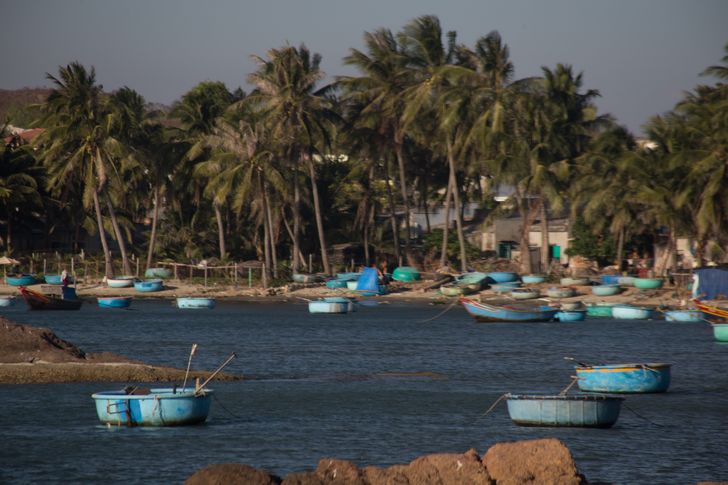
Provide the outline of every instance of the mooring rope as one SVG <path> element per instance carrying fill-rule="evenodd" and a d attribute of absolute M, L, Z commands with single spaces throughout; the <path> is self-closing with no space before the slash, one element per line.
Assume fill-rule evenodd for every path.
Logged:
<path fill-rule="evenodd" d="M 640 414 L 625 404 L 623 404 L 625 408 L 632 412 L 633 413 L 638 417 L 643 419 L 649 423 L 658 427 L 664 427 L 664 425 L 659 424 Z"/>
<path fill-rule="evenodd" d="M 509 395 L 507 393 L 498 397 L 498 399 L 490 406 L 486 412 L 478 416 L 478 418 L 483 417 L 487 415 L 494 410 L 497 405 L 504 399 Z"/>
<path fill-rule="evenodd" d="M 217 397 L 213 392 L 212 396 L 219 406 L 233 418 L 238 419 L 243 419 L 239 416 L 233 413 L 223 405 L 221 401 L 217 398 Z"/>
<path fill-rule="evenodd" d="M 454 306 L 459 303 L 459 299 L 456 299 L 444 310 L 438 314 L 431 318 L 418 322 L 419 323 L 426 323 L 434 320 L 438 318 L 444 314 L 448 311 Z"/>

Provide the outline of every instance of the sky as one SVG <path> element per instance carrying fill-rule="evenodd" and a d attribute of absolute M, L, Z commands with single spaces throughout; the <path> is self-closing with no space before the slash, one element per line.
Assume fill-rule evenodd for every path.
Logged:
<path fill-rule="evenodd" d="M 609 113 L 636 135 L 651 116 L 670 111 L 685 93 L 699 84 L 713 84 L 716 80 L 698 75 L 708 66 L 720 64 L 728 38 L 728 0 L 251 0 L 0 0 L 0 44 L 6 55 L 0 70 L 0 89 L 50 86 L 45 73 L 57 74 L 58 67 L 76 61 L 95 68 L 98 82 L 108 91 L 128 85 L 151 102 L 171 104 L 198 83 L 207 80 L 223 81 L 231 91 L 238 87 L 250 91 L 246 76 L 257 68 L 250 55 L 264 56 L 269 49 L 304 43 L 312 51 L 322 55 L 322 68 L 328 76 L 357 74 L 341 62 L 351 48 L 363 48 L 362 33 L 382 28 L 398 31 L 409 21 L 421 15 L 438 15 L 443 31 L 456 30 L 459 41 L 471 47 L 478 38 L 496 30 L 509 47 L 517 78 L 541 75 L 541 67 L 554 68 L 557 63 L 568 64 L 583 75 L 584 89 L 597 89 L 602 97 L 596 101 L 601 113 Z"/>

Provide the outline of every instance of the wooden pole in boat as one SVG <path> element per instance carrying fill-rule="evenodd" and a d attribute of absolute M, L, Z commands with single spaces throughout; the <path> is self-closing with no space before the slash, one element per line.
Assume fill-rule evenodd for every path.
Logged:
<path fill-rule="evenodd" d="M 195 353 L 196 352 L 197 344 L 193 344 L 189 355 L 187 367 L 185 377 L 183 382 L 182 391 L 183 392 L 184 392 L 191 365 L 191 360 Z"/>
<path fill-rule="evenodd" d="M 207 378 L 201 386 L 200 384 L 198 391 L 201 391 L 214 377 L 216 375 L 227 365 L 235 358 L 236 358 L 236 354 L 233 352 L 223 364 L 222 364 Z"/>

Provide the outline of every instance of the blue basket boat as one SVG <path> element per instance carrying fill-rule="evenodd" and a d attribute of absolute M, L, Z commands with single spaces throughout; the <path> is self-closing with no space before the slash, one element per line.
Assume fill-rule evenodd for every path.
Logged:
<path fill-rule="evenodd" d="M 547 306 L 533 306 L 529 305 L 517 306 L 513 305 L 505 306 L 501 306 L 491 305 L 475 301 L 461 296 L 460 301 L 468 313 L 478 321 L 495 322 L 529 322 L 548 321 L 553 320 L 559 309 Z"/>
<path fill-rule="evenodd" d="M 506 394 L 509 415 L 514 423 L 523 426 L 581 427 L 609 428 L 615 424 L 619 416 L 622 402 L 624 398 L 620 396 L 596 395 L 522 395 Z"/>
<path fill-rule="evenodd" d="M 555 319 L 564 322 L 583 321 L 586 317 L 586 310 L 562 310 L 555 314 Z"/>
<path fill-rule="evenodd" d="M 136 279 L 134 276 L 120 276 L 112 278 L 107 278 L 107 286 L 111 288 L 121 288 L 130 287 L 134 286 L 134 283 Z"/>
<path fill-rule="evenodd" d="M 152 292 L 161 291 L 163 288 L 163 281 L 160 279 L 155 279 L 153 280 L 144 280 L 134 281 L 134 287 L 137 291 L 142 292 Z"/>
<path fill-rule="evenodd" d="M 101 392 L 91 395 L 94 400 L 98 417 L 102 423 L 121 426 L 173 426 L 199 424 L 204 422 L 208 418 L 213 391 L 206 389 L 199 391 L 189 388 L 181 389 L 161 388 L 143 391 L 135 390 L 133 394 L 129 394 L 126 390 Z"/>
<path fill-rule="evenodd" d="M 16 302 L 16 298 L 13 296 L 0 296 L 0 307 L 7 307 L 14 306 Z"/>
<path fill-rule="evenodd" d="M 322 299 L 309 302 L 308 307 L 310 313 L 335 314 L 345 314 L 354 310 L 354 305 L 353 301 L 347 298 L 339 297 L 328 297 Z"/>
<path fill-rule="evenodd" d="M 712 327 L 715 340 L 719 342 L 728 342 L 728 324 L 724 323 L 719 323 L 715 324 L 712 324 Z"/>
<path fill-rule="evenodd" d="M 599 365 L 587 366 L 580 365 L 575 367 L 579 389 L 583 391 L 594 392 L 619 393 L 654 393 L 665 392 L 669 387 L 671 375 L 671 364 L 663 363 L 629 363 L 627 364 Z"/>
<path fill-rule="evenodd" d="M 419 271 L 415 268 L 407 266 L 396 267 L 392 274 L 392 278 L 394 281 L 409 282 L 420 280 L 421 276 Z"/>
<path fill-rule="evenodd" d="M 487 272 L 488 283 L 506 283 L 518 281 L 519 277 L 517 273 L 513 272 Z"/>
<path fill-rule="evenodd" d="M 618 284 L 603 284 L 601 285 L 596 285 L 591 287 L 592 293 L 597 296 L 610 296 L 618 294 L 621 290 Z"/>
<path fill-rule="evenodd" d="M 123 296 L 119 297 L 97 297 L 98 306 L 101 308 L 128 308 L 131 304 L 132 300 L 132 296 Z"/>
<path fill-rule="evenodd" d="M 622 278 L 618 275 L 601 275 L 600 278 L 601 284 L 606 285 L 616 285 L 620 283 L 620 278 Z"/>
<path fill-rule="evenodd" d="M 36 284 L 38 281 L 34 275 L 28 274 L 23 274 L 19 275 L 9 275 L 5 277 L 6 283 L 11 286 L 27 286 Z"/>
<path fill-rule="evenodd" d="M 525 275 L 521 277 L 521 281 L 525 284 L 537 284 L 542 283 L 545 281 L 546 277 L 543 275 Z"/>
<path fill-rule="evenodd" d="M 650 308 L 628 305 L 616 305 L 612 307 L 612 317 L 619 320 L 650 319 L 652 316 L 653 312 Z"/>
<path fill-rule="evenodd" d="M 44 274 L 44 279 L 45 283 L 55 285 L 60 285 L 63 283 L 62 278 L 62 276 L 58 274 L 46 274 L 45 276 Z M 74 283 L 74 279 L 70 275 L 68 276 L 67 277 L 68 283 Z"/>
<path fill-rule="evenodd" d="M 213 298 L 199 297 L 180 297 L 176 299 L 176 306 L 180 309 L 213 309 L 216 303 Z"/>
<path fill-rule="evenodd" d="M 701 311 L 695 310 L 672 310 L 670 311 L 665 311 L 664 313 L 666 321 L 691 323 L 690 322 L 703 322 L 703 315 Z"/>

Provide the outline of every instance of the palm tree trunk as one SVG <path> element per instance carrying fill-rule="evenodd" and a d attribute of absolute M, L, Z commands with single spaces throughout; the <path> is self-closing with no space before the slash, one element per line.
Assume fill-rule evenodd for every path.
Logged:
<path fill-rule="evenodd" d="M 7 227 L 7 233 L 6 242 L 7 254 L 10 255 L 12 254 L 12 213 L 10 208 L 8 208 Z"/>
<path fill-rule="evenodd" d="M 305 262 L 300 249 L 299 234 L 300 236 L 300 191 L 298 173 L 298 162 L 295 162 L 293 169 L 293 190 L 294 194 L 293 209 L 293 232 L 292 236 L 293 244 L 293 254 L 292 269 L 293 273 L 297 273 L 299 268 L 299 254 L 300 256 L 301 262 Z M 313 273 L 313 268 L 308 268 L 309 272 Z"/>
<path fill-rule="evenodd" d="M 448 160 L 454 205 L 454 211 L 456 215 L 456 226 L 460 249 L 461 268 L 462 272 L 467 272 L 467 263 L 466 246 L 463 227 L 462 216 L 462 207 L 460 203 L 460 196 L 456 176 L 455 163 L 452 144 L 451 140 L 448 138 L 447 142 Z"/>
<path fill-rule="evenodd" d="M 220 259 L 224 261 L 226 258 L 226 246 L 225 248 L 224 225 L 220 206 L 217 202 L 213 202 L 213 206 L 217 223 L 218 229 L 219 246 L 220 254 Z"/>
<path fill-rule="evenodd" d="M 126 243 L 120 228 L 111 199 L 107 191 L 105 193 L 105 197 L 110 216 L 115 237 L 117 241 L 122 258 L 123 270 L 125 274 L 131 274 L 131 265 L 130 265 L 126 249 Z"/>
<path fill-rule="evenodd" d="M 100 240 L 104 254 L 105 264 L 105 276 L 109 278 L 113 277 L 113 271 L 111 261 L 111 255 L 106 238 L 106 233 L 104 227 L 98 192 L 94 189 L 93 196 L 94 209 L 95 209 Z"/>
<path fill-rule="evenodd" d="M 385 182 L 390 210 L 390 218 L 393 235 L 393 242 L 396 261 L 397 259 L 397 264 L 400 264 L 401 258 L 398 225 L 396 217 L 396 209 L 390 183 L 390 163 L 388 157 L 385 162 Z"/>
<path fill-rule="evenodd" d="M 309 154 L 308 161 L 310 179 L 311 179 L 312 192 L 314 204 L 316 222 L 320 245 L 321 251 L 322 262 L 325 274 L 330 275 L 331 273 L 331 269 L 329 263 L 326 243 L 318 192 L 316 175 L 313 160 L 311 154 Z"/>
<path fill-rule="evenodd" d="M 624 250 L 625 231 L 623 225 L 619 229 L 618 237 L 618 241 L 616 253 L 615 264 L 617 266 L 618 272 L 622 272 L 622 262 L 623 258 L 622 257 Z"/>
<path fill-rule="evenodd" d="M 522 224 L 519 244 L 519 248 L 521 253 L 521 271 L 525 274 L 532 274 L 532 268 L 530 255 L 529 236 L 530 228 L 534 215 L 529 203 L 524 194 L 522 194 L 517 189 L 516 200 L 522 220 Z"/>
<path fill-rule="evenodd" d="M 294 240 L 294 235 L 290 225 L 286 217 L 284 208 L 281 206 L 281 214 L 284 225 L 292 241 Z M 312 271 L 307 267 L 306 261 L 302 253 L 298 249 L 298 259 L 300 262 L 301 267 L 308 271 Z M 295 251 L 295 244 L 294 249 Z M 292 258 L 295 259 L 295 257 Z"/>
<path fill-rule="evenodd" d="M 149 246 L 146 264 L 147 268 L 151 267 L 154 253 L 156 239 L 157 229 L 158 216 L 159 212 L 159 187 L 155 187 L 153 194 L 153 201 L 154 207 L 153 212 L 151 233 L 150 237 Z"/>
<path fill-rule="evenodd" d="M 543 274 L 548 274 L 550 259 L 550 244 L 548 228 L 548 222 L 546 206 L 547 203 L 543 196 L 541 196 L 540 208 L 541 242 L 541 270 Z"/>
<path fill-rule="evenodd" d="M 448 250 L 449 234 L 450 214 L 453 184 L 451 179 L 448 174 L 448 181 L 445 198 L 445 207 L 443 235 L 442 241 L 440 261 L 440 267 L 444 267 L 448 265 Z"/>
<path fill-rule="evenodd" d="M 274 278 L 278 277 L 277 265 L 276 240 L 274 236 L 272 215 L 270 205 L 270 199 L 268 195 L 268 184 L 263 180 L 264 205 L 265 204 L 266 217 L 268 222 L 268 228 L 270 236 L 270 245 L 271 255 L 272 273 Z"/>
<path fill-rule="evenodd" d="M 266 276 L 266 280 L 270 278 L 272 264 L 271 260 L 270 243 L 270 234 L 268 228 L 268 223 L 267 219 L 264 214 L 263 219 L 263 228 L 264 236 L 263 240 L 264 244 L 265 272 Z M 265 202 L 262 203 L 265 205 Z"/>
<path fill-rule="evenodd" d="M 400 187 L 404 207 L 406 234 L 404 244 L 404 250 L 408 265 L 413 265 L 414 261 L 410 249 L 411 228 L 410 221 L 410 213 L 409 198 L 407 192 L 407 188 L 405 172 L 404 159 L 402 145 L 400 142 L 395 145 L 395 152 L 398 164 L 399 171 Z"/>

